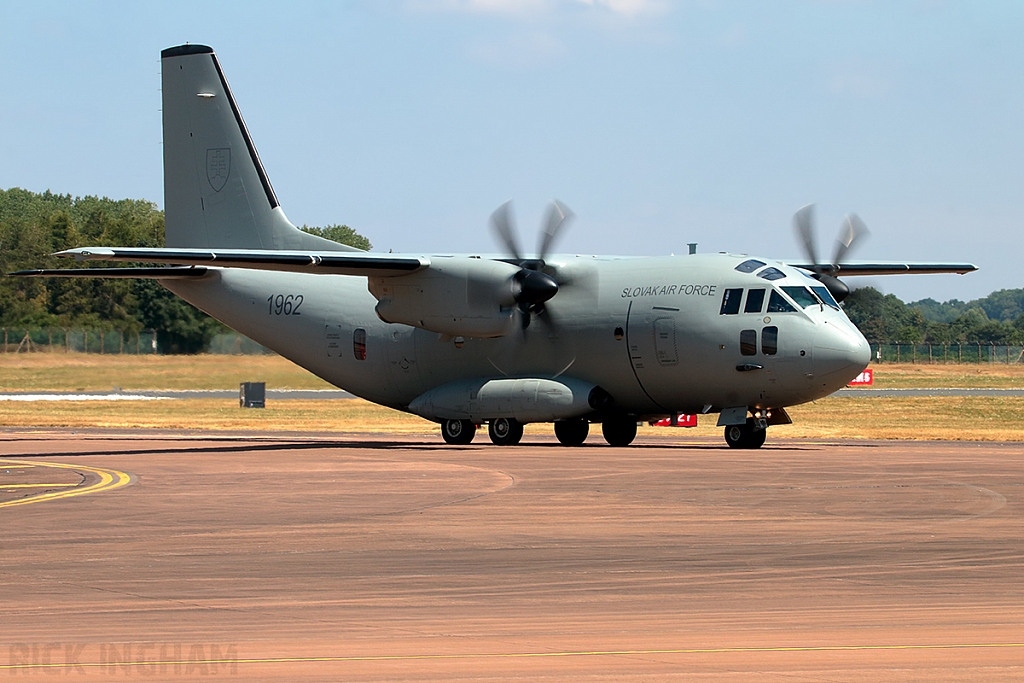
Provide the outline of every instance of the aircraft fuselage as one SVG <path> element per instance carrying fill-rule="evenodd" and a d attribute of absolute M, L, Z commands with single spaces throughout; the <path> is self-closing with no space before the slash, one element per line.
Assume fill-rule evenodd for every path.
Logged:
<path fill-rule="evenodd" d="M 597 385 L 613 396 L 617 408 L 639 417 L 718 411 L 729 407 L 778 408 L 815 400 L 844 386 L 867 366 L 870 347 L 839 307 L 812 297 L 820 284 L 799 270 L 763 258 L 753 272 L 739 272 L 735 267 L 753 261 L 743 255 L 709 254 L 666 257 L 556 257 L 549 260 L 566 283 L 540 316 L 533 316 L 529 326 L 504 337 L 488 339 L 452 337 L 405 325 L 382 322 L 375 313 L 376 302 L 362 277 L 214 268 L 205 278 L 164 282 L 168 288 L 211 315 L 334 384 L 368 400 L 405 411 L 415 398 L 435 387 L 457 380 L 485 377 L 571 377 Z M 782 276 L 772 281 L 760 276 L 771 267 Z M 432 263 L 446 257 L 431 256 Z"/>

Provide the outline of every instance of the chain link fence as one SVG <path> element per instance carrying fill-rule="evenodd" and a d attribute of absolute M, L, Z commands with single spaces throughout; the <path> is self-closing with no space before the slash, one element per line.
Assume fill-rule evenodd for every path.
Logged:
<path fill-rule="evenodd" d="M 0 353 L 35 353 L 39 352 L 150 355 L 165 353 L 159 332 L 151 329 L 134 332 L 115 330 L 64 328 L 11 328 L 0 328 Z M 236 333 L 215 335 L 204 352 L 225 355 L 265 355 L 274 353 L 248 338 Z"/>
<path fill-rule="evenodd" d="M 1024 363 L 1024 345 L 1002 345 L 984 342 L 939 344 L 935 343 L 916 343 L 886 342 L 871 344 L 872 358 L 875 362 L 883 363 L 887 362 L 921 364 L 999 363 L 1006 364 L 1015 364 Z"/>

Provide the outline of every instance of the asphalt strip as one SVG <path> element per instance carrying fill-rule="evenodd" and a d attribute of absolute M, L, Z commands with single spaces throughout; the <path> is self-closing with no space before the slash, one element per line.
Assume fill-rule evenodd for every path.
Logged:
<path fill-rule="evenodd" d="M 69 392 L 36 393 L 20 392 L 0 392 L 0 401 L 135 401 L 208 398 L 238 398 L 239 392 L 231 390 L 164 390 L 160 391 Z M 836 392 L 834 396 L 864 398 L 899 397 L 1024 397 L 1024 388 L 887 388 L 883 389 L 847 388 Z M 342 390 L 304 390 L 271 389 L 266 391 L 267 399 L 284 400 L 331 400 L 356 398 L 353 394 Z"/>

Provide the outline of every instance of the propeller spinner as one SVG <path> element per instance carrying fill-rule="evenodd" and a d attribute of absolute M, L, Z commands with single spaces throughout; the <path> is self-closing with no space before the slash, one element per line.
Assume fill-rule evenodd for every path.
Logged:
<path fill-rule="evenodd" d="M 863 221 L 855 214 L 848 214 L 845 218 L 838 237 L 836 247 L 831 262 L 823 264 L 818 259 L 815 237 L 814 205 L 810 204 L 799 209 L 794 216 L 794 226 L 808 259 L 813 266 L 814 277 L 820 281 L 838 302 L 842 302 L 850 293 L 849 287 L 832 274 L 840 271 L 842 262 L 855 243 L 867 236 L 869 232 Z"/>

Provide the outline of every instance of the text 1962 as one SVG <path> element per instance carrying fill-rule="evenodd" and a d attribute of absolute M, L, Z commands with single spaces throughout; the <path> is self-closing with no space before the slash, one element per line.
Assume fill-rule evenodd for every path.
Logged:
<path fill-rule="evenodd" d="M 299 294 L 276 294 L 268 297 L 268 315 L 301 315 L 299 309 L 303 302 L 303 295 Z"/>

